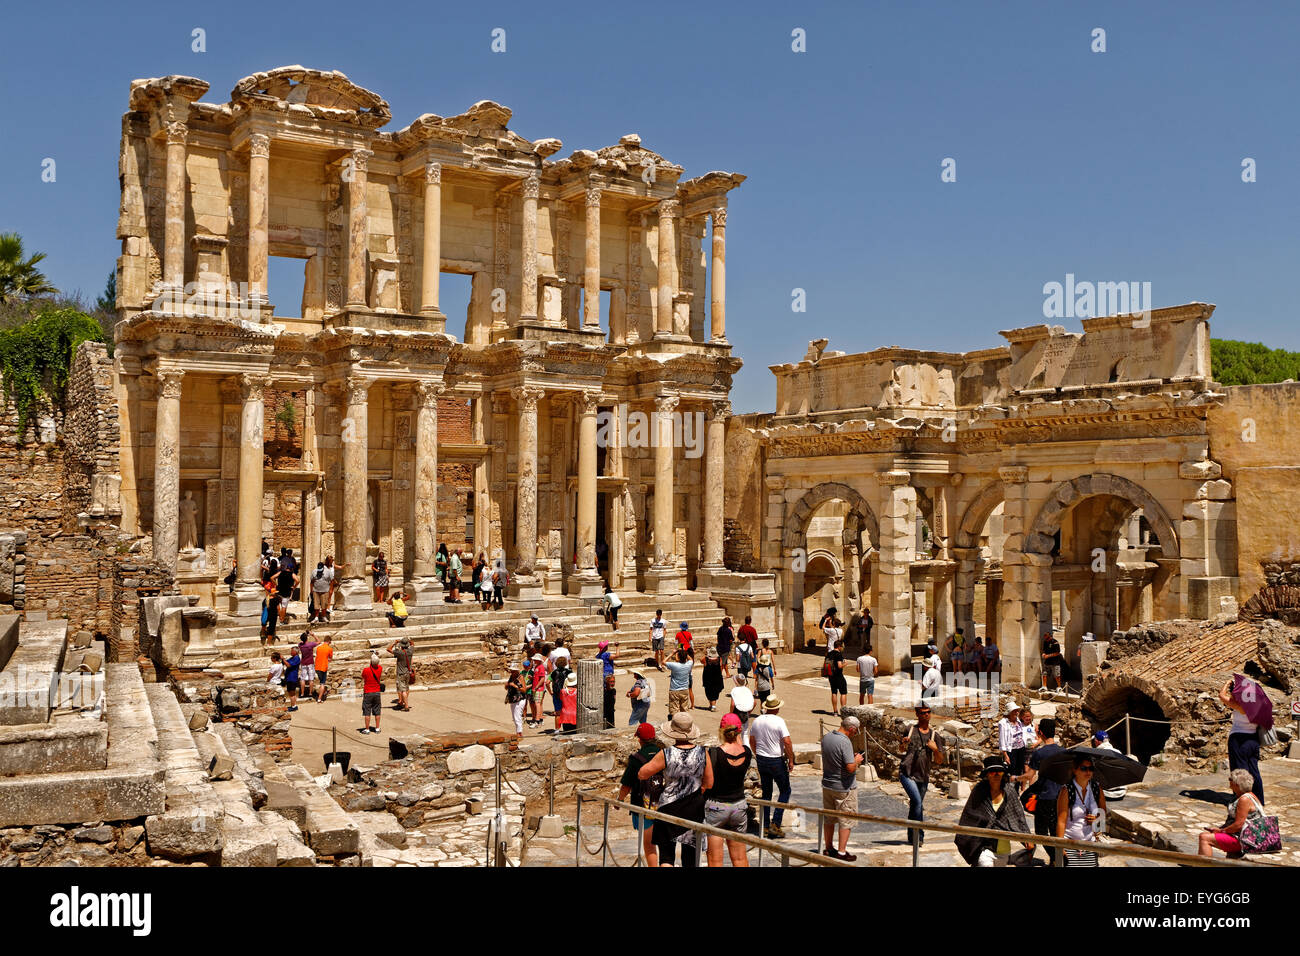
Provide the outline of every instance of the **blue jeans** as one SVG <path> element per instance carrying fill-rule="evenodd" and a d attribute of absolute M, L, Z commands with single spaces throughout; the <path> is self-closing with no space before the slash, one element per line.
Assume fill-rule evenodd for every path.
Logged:
<path fill-rule="evenodd" d="M 900 775 L 900 781 L 909 799 L 909 805 L 907 819 L 924 821 L 923 802 L 925 793 L 928 788 L 928 781 L 918 781 L 905 775 Z M 923 831 L 915 830 L 908 830 L 908 843 L 918 841 L 923 844 Z"/>
<path fill-rule="evenodd" d="M 788 765 L 784 757 L 773 758 L 757 756 L 756 761 L 760 777 L 762 799 L 769 801 L 772 797 L 774 783 L 778 792 L 777 802 L 788 802 L 791 794 Z M 772 808 L 763 806 L 763 827 L 765 832 L 769 827 L 769 813 L 773 825 L 780 827 L 783 819 L 783 810 L 778 807 L 772 815 Z"/>
<path fill-rule="evenodd" d="M 647 722 L 648 713 L 650 704 L 646 702 L 633 701 L 632 710 L 629 722 L 629 726 L 637 726 L 642 723 Z"/>

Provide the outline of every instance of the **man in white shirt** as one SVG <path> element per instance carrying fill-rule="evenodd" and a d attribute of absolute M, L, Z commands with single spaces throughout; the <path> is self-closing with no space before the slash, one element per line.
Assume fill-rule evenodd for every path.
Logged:
<path fill-rule="evenodd" d="M 764 800 L 771 800 L 775 784 L 778 802 L 788 802 L 791 794 L 789 775 L 794 765 L 794 754 L 790 733 L 785 721 L 778 715 L 783 702 L 778 697 L 769 697 L 763 704 L 764 714 L 751 722 L 747 739 L 755 754 Z M 768 838 L 779 839 L 785 836 L 782 826 L 783 810 L 778 807 L 768 826 L 770 807 L 763 807 L 763 829 Z"/>
<path fill-rule="evenodd" d="M 1013 700 L 1007 704 L 1005 717 L 998 722 L 998 745 L 1004 760 L 1010 768 L 1013 776 L 1017 776 L 1023 773 L 1026 750 L 1019 715 L 1021 708 L 1019 704 Z"/>
<path fill-rule="evenodd" d="M 832 618 L 823 629 L 827 645 L 826 649 L 828 653 L 836 648 L 840 641 L 842 636 L 842 632 L 839 626 L 840 622 L 836 619 Z"/>
<path fill-rule="evenodd" d="M 874 694 L 875 680 L 878 668 L 878 662 L 867 646 L 861 656 L 856 660 L 859 676 L 859 704 L 874 703 Z"/>
<path fill-rule="evenodd" d="M 538 615 L 534 613 L 531 618 L 525 629 L 525 643 L 536 641 L 539 644 L 544 641 L 546 632 L 545 627 L 538 621 Z"/>
<path fill-rule="evenodd" d="M 650 624 L 650 636 L 657 669 L 663 672 L 664 668 L 664 649 L 666 630 L 666 623 L 663 618 L 661 609 L 656 611 L 656 617 Z"/>
<path fill-rule="evenodd" d="M 618 615 L 619 609 L 622 605 L 621 599 L 608 585 L 603 599 L 608 617 L 614 631 L 618 631 Z"/>

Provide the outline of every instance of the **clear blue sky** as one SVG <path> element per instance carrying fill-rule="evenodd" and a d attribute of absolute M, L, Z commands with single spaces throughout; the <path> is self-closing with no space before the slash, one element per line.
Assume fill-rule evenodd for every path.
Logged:
<path fill-rule="evenodd" d="M 1198 300 L 1217 303 L 1213 334 L 1300 349 L 1291 278 L 1297 275 L 1300 5 L 1289 3 L 1112 3 L 1004 2 L 585 4 L 314 3 L 227 3 L 191 13 L 181 4 L 8 4 L 0 72 L 7 107 L 0 163 L 0 230 L 20 231 L 30 249 L 47 253 L 46 272 L 58 287 L 97 294 L 115 261 L 119 122 L 132 78 L 184 73 L 206 79 L 217 102 L 246 74 L 289 63 L 338 70 L 389 99 L 396 130 L 424 111 L 450 115 L 485 97 L 511 106 L 521 136 L 559 136 L 566 148 L 600 148 L 630 131 L 693 175 L 721 168 L 750 176 L 732 196 L 728 224 L 728 334 L 745 363 L 733 395 L 736 411 L 771 410 L 775 383 L 765 366 L 800 359 L 810 338 L 828 336 L 833 350 L 858 351 L 889 344 L 959 350 L 1002 344 L 996 331 L 1043 321 L 1043 284 L 1072 274 L 1091 281 L 1150 281 L 1156 307 Z M 489 51 L 494 27 L 507 30 L 507 53 Z M 944 157 L 957 160 L 957 182 L 939 181 Z M 39 179 L 44 157 L 57 160 L 57 183 Z M 793 288 L 806 289 L 807 313 L 791 313 Z M 1089 51 L 1095 27 L 1106 29 L 1107 53 Z M 193 28 L 206 29 L 207 53 L 191 52 Z M 807 53 L 791 52 L 791 30 L 806 30 Z M 1256 159 L 1258 182 L 1241 182 L 1244 157 Z"/>

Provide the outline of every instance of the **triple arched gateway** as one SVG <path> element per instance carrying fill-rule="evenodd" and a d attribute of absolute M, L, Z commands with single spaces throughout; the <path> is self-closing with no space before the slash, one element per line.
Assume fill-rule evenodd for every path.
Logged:
<path fill-rule="evenodd" d="M 1038 682 L 1042 634 L 1053 630 L 1071 656 L 1088 633 L 1103 639 L 1115 630 L 1157 619 L 1212 616 L 1244 599 L 1239 561 L 1238 479 L 1268 470 L 1244 453 L 1232 401 L 1262 406 L 1251 393 L 1219 390 L 1210 379 L 1207 321 L 1214 307 L 1195 303 L 1153 312 L 1139 324 L 1120 316 L 1085 320 L 1083 334 L 1040 325 L 1003 332 L 1006 346 L 960 354 L 888 347 L 856 355 L 829 352 L 819 339 L 799 363 L 772 367 L 778 381 L 775 415 L 740 417 L 732 424 L 763 447 L 750 474 L 729 477 L 728 490 L 758 504 L 752 534 L 761 564 L 778 575 L 779 635 L 795 647 L 804 640 L 803 623 L 833 599 L 839 608 L 872 607 L 876 655 L 885 669 L 907 668 L 929 640 L 942 645 L 956 627 L 1000 646 L 1006 677 Z M 1123 377 L 1111 374 L 1115 355 L 1126 355 Z M 856 567 L 836 548 L 858 546 Z M 839 574 L 838 591 L 823 580 Z"/>

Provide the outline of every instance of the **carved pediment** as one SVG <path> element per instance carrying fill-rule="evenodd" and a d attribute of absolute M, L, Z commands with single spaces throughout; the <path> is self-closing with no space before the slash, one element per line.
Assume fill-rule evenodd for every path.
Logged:
<path fill-rule="evenodd" d="M 355 84 L 339 71 L 320 71 L 293 65 L 254 74 L 240 80 L 231 92 L 231 104 L 238 108 L 304 109 L 322 119 L 350 123 L 372 129 L 385 125 L 391 118 L 391 112 L 386 101 L 373 92 Z"/>

